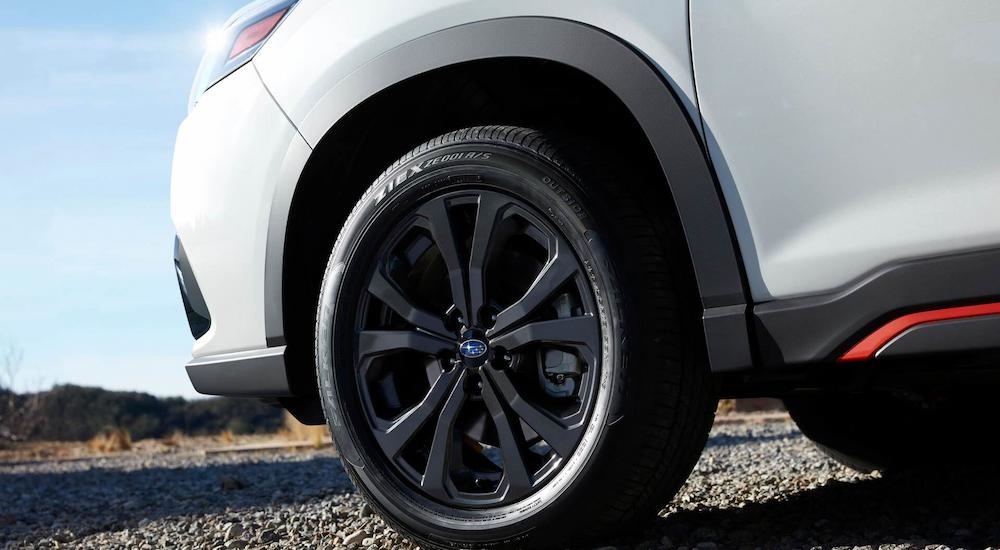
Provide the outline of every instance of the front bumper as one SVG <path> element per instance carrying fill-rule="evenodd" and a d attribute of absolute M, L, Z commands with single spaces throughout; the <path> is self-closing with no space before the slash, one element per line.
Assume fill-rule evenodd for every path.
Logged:
<path fill-rule="evenodd" d="M 292 391 L 287 377 L 284 357 L 286 347 L 280 347 L 205 356 L 193 360 L 186 365 L 186 370 L 195 390 L 202 394 L 265 398 L 292 396 Z M 197 281 L 194 276 L 182 244 L 179 239 L 175 239 L 174 263 L 182 300 L 191 332 L 196 340 L 208 333 L 212 321 Z"/>
<path fill-rule="evenodd" d="M 171 180 L 171 214 L 179 240 L 176 265 L 195 342 L 188 371 L 197 390 L 208 394 L 269 396 L 288 394 L 283 363 L 283 348 L 268 348 L 265 324 L 266 308 L 270 306 L 265 281 L 265 266 L 271 253 L 280 266 L 281 247 L 268 246 L 269 224 L 276 193 L 294 187 L 311 150 L 268 93 L 251 62 L 208 91 L 180 127 L 176 143 Z M 273 373 L 265 373 L 261 365 L 280 363 Z M 220 374 L 204 374 L 219 369 Z"/>

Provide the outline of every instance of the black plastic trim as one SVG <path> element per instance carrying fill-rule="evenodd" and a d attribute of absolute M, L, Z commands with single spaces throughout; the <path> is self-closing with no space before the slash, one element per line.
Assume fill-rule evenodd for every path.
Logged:
<path fill-rule="evenodd" d="M 193 337 L 197 340 L 207 333 L 211 326 L 211 318 L 208 308 L 192 270 L 185 251 L 179 239 L 175 237 L 174 250 L 174 265 L 182 300 L 190 330 Z"/>
<path fill-rule="evenodd" d="M 204 394 L 224 396 L 270 398 L 292 396 L 286 373 L 285 358 L 285 346 L 209 356 L 195 359 L 187 364 L 186 369 L 189 377 L 197 392 Z"/>
<path fill-rule="evenodd" d="M 747 328 L 747 305 L 740 305 L 711 308 L 704 310 L 703 321 L 707 348 L 711 367 L 714 372 L 726 372 L 739 371 L 750 365 L 750 360 L 746 353 L 751 347 L 750 335 Z"/>
<path fill-rule="evenodd" d="M 841 352 L 884 322 L 905 313 L 955 305 L 996 301 L 1000 293 L 1000 248 L 910 261 L 887 266 L 840 291 L 812 297 L 782 300 L 761 304 L 754 307 L 762 363 L 766 366 L 773 366 L 834 360 Z"/>
<path fill-rule="evenodd" d="M 692 260 L 703 309 L 746 307 L 749 299 L 737 249 L 726 210 L 699 134 L 664 75 L 628 44 L 600 29 L 567 20 L 538 17 L 516 17 L 477 22 L 453 27 L 415 39 L 381 55 L 348 76 L 338 87 L 345 114 L 368 98 L 408 78 L 459 63 L 492 58 L 527 58 L 548 60 L 573 67 L 593 77 L 613 92 L 635 117 L 654 150 L 676 205 Z M 738 323 L 732 309 L 721 322 L 715 312 L 707 312 L 704 318 L 713 370 L 727 371 L 752 367 L 753 361 L 745 313 Z M 265 286 L 267 290 L 265 320 L 268 342 L 283 343 L 281 296 L 282 282 L 281 261 L 268 261 L 265 271 Z M 283 255 L 291 192 L 279 191 L 268 232 L 268 254 Z"/>
<path fill-rule="evenodd" d="M 1000 349 L 1000 315 L 983 316 L 928 323 L 913 327 L 896 337 L 888 343 L 875 355 L 879 358 L 937 353 L 978 351 Z"/>

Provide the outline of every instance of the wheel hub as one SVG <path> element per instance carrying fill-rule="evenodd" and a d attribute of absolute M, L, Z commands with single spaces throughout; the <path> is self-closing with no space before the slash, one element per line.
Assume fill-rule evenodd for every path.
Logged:
<path fill-rule="evenodd" d="M 458 344 L 459 355 L 463 365 L 467 368 L 473 369 L 477 369 L 489 361 L 492 355 L 492 350 L 488 343 L 484 332 L 474 329 L 470 329 L 463 332 L 461 339 Z"/>

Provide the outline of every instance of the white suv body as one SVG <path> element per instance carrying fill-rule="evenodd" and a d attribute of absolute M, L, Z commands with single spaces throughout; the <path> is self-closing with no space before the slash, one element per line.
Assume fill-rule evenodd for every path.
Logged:
<path fill-rule="evenodd" d="M 303 312 L 290 305 L 290 295 L 319 296 L 318 275 L 305 276 L 289 258 L 303 235 L 294 231 L 296 201 L 314 200 L 301 191 L 317 167 L 363 141 L 393 160 L 436 133 L 405 144 L 365 137 L 365 118 L 392 111 L 393 121 L 372 122 L 380 132 L 422 136 L 416 124 L 435 118 L 418 104 L 399 104 L 397 92 L 416 82 L 446 82 L 443 89 L 461 88 L 468 79 L 495 96 L 488 79 L 465 74 L 503 63 L 507 78 L 518 78 L 518 63 L 548 63 L 608 92 L 623 105 L 653 153 L 671 197 L 696 285 L 700 330 L 711 372 L 753 378 L 760 373 L 899 358 L 921 358 L 997 348 L 1000 244 L 1000 133 L 1000 4 L 986 0 L 953 3 L 940 0 L 824 1 L 622 0 L 350 2 L 316 0 L 253 3 L 229 23 L 232 34 L 277 12 L 281 14 L 236 69 L 212 72 L 227 51 L 208 54 L 176 144 L 170 208 L 179 239 L 177 263 L 196 337 L 189 373 L 201 392 L 277 399 L 305 418 L 316 399 L 311 336 L 290 336 L 292 324 L 312 327 L 315 310 Z M 361 188 L 341 201 L 320 244 L 322 267 L 351 206 L 361 198 Z M 525 80 L 513 89 L 559 106 L 558 83 Z M 476 101 L 457 106 L 473 123 L 509 123 L 493 114 L 476 116 Z M 330 174 L 324 186 L 358 188 L 343 172 Z M 390 163 L 362 172 L 367 185 Z"/>
<path fill-rule="evenodd" d="M 354 4 L 308 1 L 298 4 L 252 61 L 204 93 L 182 126 L 175 153 L 171 212 L 215 322 L 194 348 L 195 357 L 266 347 L 264 266 L 268 257 L 268 226 L 286 220 L 292 192 L 313 147 L 341 117 L 376 91 L 437 66 L 486 57 L 462 44 L 431 59 L 416 60 L 378 82 L 358 82 L 357 72 L 384 54 L 434 32 L 484 20 L 517 17 L 556 18 L 593 26 L 629 44 L 658 68 L 704 136 L 735 228 L 752 298 L 757 302 L 819 294 L 846 286 L 885 265 L 905 259 L 1000 246 L 1000 189 L 995 180 L 1000 171 L 1000 110 L 994 109 L 1000 81 L 996 57 L 1000 42 L 995 26 L 1000 8 L 988 1 L 967 3 L 958 11 L 945 1 L 812 3 L 690 2 L 612 2 L 555 2 L 377 1 Z"/>

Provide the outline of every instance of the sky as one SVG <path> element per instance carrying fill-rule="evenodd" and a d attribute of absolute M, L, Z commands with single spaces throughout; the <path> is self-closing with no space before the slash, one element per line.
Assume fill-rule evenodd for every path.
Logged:
<path fill-rule="evenodd" d="M 169 217 L 170 166 L 176 130 L 186 114 L 189 89 L 209 31 L 220 25 L 247 0 L 39 0 L 0 3 L 0 224 L 0 356 L 12 345 L 24 353 L 15 390 L 33 391 L 64 383 L 143 391 L 163 396 L 195 396 L 184 370 L 193 342 L 185 320 L 172 265 L 173 229 Z"/>

